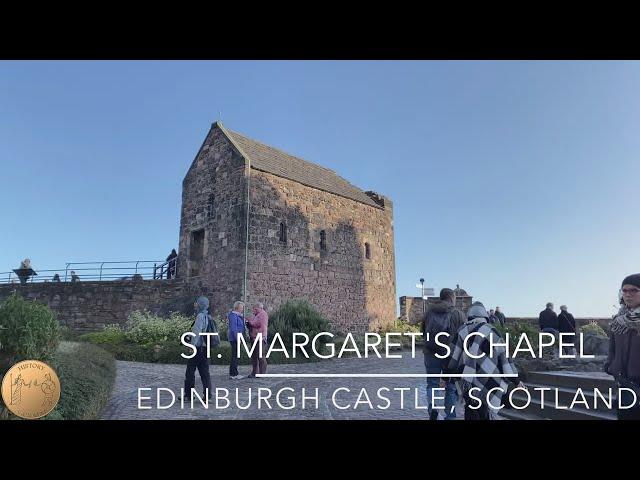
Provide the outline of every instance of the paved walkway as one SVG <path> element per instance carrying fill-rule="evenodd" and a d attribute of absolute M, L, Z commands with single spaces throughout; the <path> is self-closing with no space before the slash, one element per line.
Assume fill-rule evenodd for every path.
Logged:
<path fill-rule="evenodd" d="M 426 407 L 425 388 L 427 378 L 262 378 L 230 380 L 228 376 L 228 366 L 211 365 L 213 389 L 218 388 L 219 409 L 214 398 L 207 409 L 197 401 L 193 407 L 187 401 L 181 409 L 179 394 L 184 380 L 185 366 L 118 361 L 116 382 L 112 396 L 102 415 L 103 419 L 330 419 L 427 419 L 426 409 L 417 407 Z M 403 359 L 354 358 L 336 359 L 313 363 L 269 366 L 268 373 L 289 374 L 293 373 L 332 374 L 382 373 L 425 374 L 422 353 L 416 351 L 416 358 L 411 358 L 411 351 L 402 351 Z M 177 399 L 169 409 L 156 409 L 158 387 L 171 389 Z M 150 409 L 138 409 L 138 388 L 151 388 L 140 395 L 151 399 L 141 401 L 141 405 L 154 407 Z M 172 394 L 162 390 L 159 395 L 162 405 L 171 404 Z M 279 407 L 276 397 L 279 391 L 281 407 L 290 407 L 295 401 L 295 408 L 288 409 Z M 229 408 L 221 397 L 227 391 L 230 402 Z M 250 366 L 240 366 L 240 374 L 249 373 Z M 378 398 L 378 388 L 388 388 L 381 393 L 389 400 Z M 196 372 L 196 386 L 201 393 L 201 383 Z M 310 398 L 302 409 L 302 395 Z M 458 417 L 463 415 L 458 405 Z M 280 390 L 288 387 L 294 391 Z M 268 399 L 268 388 L 272 393 Z"/>

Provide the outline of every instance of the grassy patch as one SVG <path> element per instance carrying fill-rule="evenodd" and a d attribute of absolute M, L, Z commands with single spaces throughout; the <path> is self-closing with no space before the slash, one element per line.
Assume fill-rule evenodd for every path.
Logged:
<path fill-rule="evenodd" d="M 108 400 L 115 381 L 116 366 L 113 356 L 106 351 L 94 345 L 87 343 L 72 342 L 62 341 L 59 345 L 53 357 L 49 363 L 58 375 L 61 385 L 61 395 L 59 403 L 54 410 L 42 419 L 55 420 L 78 420 L 97 419 Z M 0 400 L 0 405 L 3 409 L 2 418 L 17 418 L 7 411 Z"/>

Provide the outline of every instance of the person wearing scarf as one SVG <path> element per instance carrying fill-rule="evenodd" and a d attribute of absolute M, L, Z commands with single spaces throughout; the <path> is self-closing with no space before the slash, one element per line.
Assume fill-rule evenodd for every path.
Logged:
<path fill-rule="evenodd" d="M 604 366 L 605 372 L 615 377 L 619 386 L 633 389 L 636 393 L 637 398 L 634 407 L 627 409 L 617 409 L 618 420 L 635 419 L 640 419 L 640 274 L 634 274 L 626 277 L 622 282 L 621 293 L 624 305 L 609 325 L 610 335 L 609 354 Z M 620 393 L 624 405 L 630 404 L 633 400 L 633 394 L 623 389 Z"/>
<path fill-rule="evenodd" d="M 488 322 L 489 315 L 481 302 L 474 302 L 467 313 L 468 320 L 460 328 L 453 341 L 453 350 L 446 373 L 454 373 L 463 375 L 457 383 L 461 394 L 465 402 L 465 420 L 489 420 L 496 419 L 497 411 L 491 406 L 496 407 L 502 404 L 502 397 L 507 391 L 510 386 L 526 387 L 519 380 L 517 369 L 511 358 L 507 358 L 505 346 L 494 345 L 494 349 L 490 348 L 490 337 L 495 344 L 503 341 L 494 326 Z M 467 349 L 463 348 L 466 337 L 475 332 L 482 334 L 473 336 L 473 342 L 467 342 Z M 495 388 L 499 388 L 492 391 L 487 404 L 487 393 Z M 511 377 L 498 377 L 502 374 L 514 375 Z M 478 403 L 477 399 L 481 399 L 481 406 L 476 409 Z M 469 397 L 472 388 L 476 389 L 472 392 L 474 398 Z M 472 358 L 483 354 L 482 358 Z M 478 377 L 478 373 L 486 376 Z"/>

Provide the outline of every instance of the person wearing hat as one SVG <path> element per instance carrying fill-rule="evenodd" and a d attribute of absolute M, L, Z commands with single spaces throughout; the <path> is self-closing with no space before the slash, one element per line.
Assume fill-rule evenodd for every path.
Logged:
<path fill-rule="evenodd" d="M 192 396 L 192 390 L 195 386 L 195 371 L 197 367 L 202 382 L 204 393 L 204 398 L 211 396 L 211 381 L 209 369 L 209 360 L 207 355 L 206 340 L 206 336 L 201 334 L 206 332 L 210 317 L 208 312 L 209 306 L 209 300 L 203 296 L 199 296 L 194 304 L 197 315 L 191 330 L 195 335 L 190 337 L 191 344 L 196 347 L 196 355 L 188 359 L 185 376 L 184 389 L 184 395 L 190 400 Z"/>
<path fill-rule="evenodd" d="M 604 366 L 605 372 L 615 377 L 619 387 L 624 387 L 635 391 L 636 396 L 634 406 L 630 408 L 617 409 L 618 420 L 640 419 L 640 273 L 627 276 L 623 281 L 620 292 L 625 307 L 619 313 L 609 325 L 610 335 L 609 354 Z M 623 406 L 631 404 L 634 400 L 633 393 L 626 390 L 619 390 Z"/>
<path fill-rule="evenodd" d="M 499 407 L 502 403 L 502 399 L 508 390 L 515 387 L 526 388 L 520 380 L 517 369 L 512 358 L 507 357 L 507 350 L 501 337 L 495 326 L 488 322 L 489 315 L 482 303 L 477 301 L 472 304 L 467 313 L 467 320 L 458 331 L 454 339 L 454 347 L 446 373 L 462 375 L 457 382 L 465 404 L 464 420 L 497 420 Z M 473 334 L 473 341 L 467 342 L 467 338 Z M 471 394 L 472 390 L 475 398 L 480 400 L 475 401 Z M 480 352 L 486 354 L 478 358 Z"/>

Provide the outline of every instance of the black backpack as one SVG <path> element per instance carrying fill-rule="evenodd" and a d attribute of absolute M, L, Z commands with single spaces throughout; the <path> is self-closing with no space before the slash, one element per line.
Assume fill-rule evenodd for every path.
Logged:
<path fill-rule="evenodd" d="M 211 315 L 207 314 L 207 325 L 205 331 L 202 333 L 218 333 L 217 323 L 213 319 Z M 217 335 L 209 337 L 210 347 L 216 347 L 220 345 L 220 338 L 219 334 Z M 191 326 L 192 330 L 195 324 L 195 320 Z"/>
<path fill-rule="evenodd" d="M 425 320 L 423 335 L 424 333 L 424 346 L 426 350 L 438 355 L 443 356 L 446 354 L 446 349 L 436 343 L 436 335 L 441 332 L 447 332 L 449 336 L 440 335 L 439 339 L 440 343 L 450 343 L 453 339 L 451 333 L 451 317 L 453 310 L 445 312 L 437 312 L 429 311 Z"/>
<path fill-rule="evenodd" d="M 208 333 L 218 333 L 217 323 L 213 319 L 211 315 L 207 315 L 208 319 L 206 331 Z M 220 338 L 219 334 L 210 337 L 210 347 L 216 347 L 220 345 Z"/>

